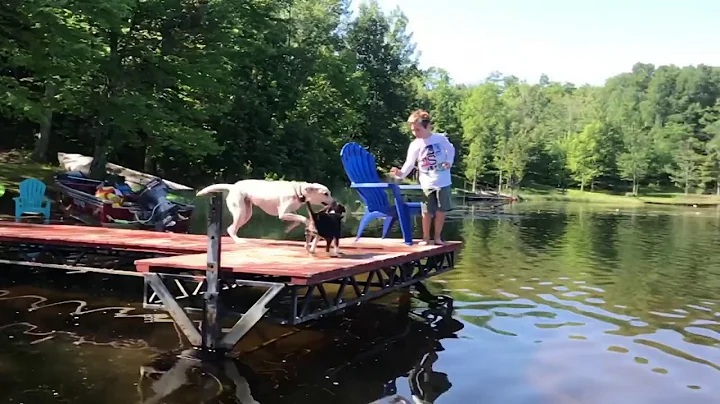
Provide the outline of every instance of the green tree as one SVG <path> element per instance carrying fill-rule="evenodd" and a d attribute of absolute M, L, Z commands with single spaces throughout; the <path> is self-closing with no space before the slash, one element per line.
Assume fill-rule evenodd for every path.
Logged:
<path fill-rule="evenodd" d="M 688 126 L 674 123 L 670 123 L 664 127 L 664 139 L 670 142 L 674 145 L 673 162 L 664 168 L 669 175 L 674 184 L 683 189 L 685 194 L 688 194 L 691 188 L 702 184 L 701 167 L 703 166 L 704 156 L 698 152 L 703 144 L 696 138 L 692 136 L 691 130 Z"/>
<path fill-rule="evenodd" d="M 478 178 L 485 173 L 491 161 L 495 142 L 498 137 L 505 136 L 506 128 L 506 122 L 504 114 L 504 106 L 500 97 L 500 89 L 496 83 L 486 83 L 473 89 L 468 97 L 462 104 L 461 120 L 463 129 L 463 144 L 467 152 L 464 161 L 466 179 L 472 182 L 472 190 L 475 191 Z"/>
<path fill-rule="evenodd" d="M 580 183 L 580 190 L 584 191 L 585 185 L 592 184 L 593 180 L 603 173 L 604 168 L 602 165 L 603 156 L 601 154 L 601 139 L 605 131 L 602 123 L 598 122 L 593 122 L 586 125 L 582 132 L 572 137 L 567 144 L 568 168 L 571 170 L 573 179 Z"/>
<path fill-rule="evenodd" d="M 620 175 L 622 179 L 628 180 L 632 181 L 632 194 L 637 195 L 639 191 L 640 181 L 642 181 L 648 173 L 650 165 L 650 160 L 652 156 L 652 140 L 648 132 L 642 129 L 634 129 L 626 127 L 623 141 L 624 149 L 618 157 L 617 162 Z"/>

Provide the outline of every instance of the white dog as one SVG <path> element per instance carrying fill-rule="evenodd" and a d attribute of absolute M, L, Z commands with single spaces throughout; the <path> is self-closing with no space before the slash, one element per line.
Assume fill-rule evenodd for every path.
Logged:
<path fill-rule="evenodd" d="M 327 205 L 333 202 L 332 194 L 327 187 L 322 184 L 292 181 L 278 181 L 249 179 L 239 181 L 233 184 L 217 184 L 211 185 L 199 191 L 196 195 L 201 196 L 211 192 L 227 191 L 226 201 L 227 207 L 233 218 L 233 222 L 227 229 L 229 235 L 236 243 L 240 243 L 241 239 L 237 235 L 239 228 L 246 224 L 252 216 L 252 205 L 258 206 L 265 212 L 286 221 L 293 221 L 286 230 L 287 233 L 302 223 L 307 225 L 308 219 L 303 216 L 294 213 L 306 200 L 314 205 Z"/>

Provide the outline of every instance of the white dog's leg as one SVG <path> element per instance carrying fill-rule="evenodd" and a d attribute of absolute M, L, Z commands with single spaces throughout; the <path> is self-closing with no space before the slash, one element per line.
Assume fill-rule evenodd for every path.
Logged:
<path fill-rule="evenodd" d="M 227 229 L 228 233 L 235 243 L 239 244 L 243 241 L 237 236 L 238 229 L 249 221 L 252 215 L 252 204 L 245 200 L 243 196 L 231 191 L 226 198 L 227 205 L 233 218 L 233 221 Z"/>
<path fill-rule="evenodd" d="M 292 209 L 293 201 L 292 200 L 286 201 L 279 207 L 278 213 L 278 217 L 283 220 L 290 221 L 294 221 L 286 229 L 286 233 L 290 232 L 290 231 L 301 224 L 308 225 L 308 219 L 301 215 L 289 212 L 288 211 Z"/>
<path fill-rule="evenodd" d="M 315 254 L 317 244 L 320 238 L 320 236 L 315 236 L 313 240 L 310 248 L 310 252 L 311 254 Z"/>

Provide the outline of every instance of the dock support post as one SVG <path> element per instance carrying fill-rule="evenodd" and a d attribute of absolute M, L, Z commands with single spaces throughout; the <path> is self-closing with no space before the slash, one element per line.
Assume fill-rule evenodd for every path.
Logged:
<path fill-rule="evenodd" d="M 202 350 L 214 351 L 219 340 L 220 336 L 220 327 L 218 321 L 220 317 L 219 312 L 219 271 L 221 267 L 222 198 L 222 193 L 216 192 L 211 195 L 207 232 L 208 239 L 207 254 L 206 289 L 204 296 L 202 328 L 202 341 L 201 346 Z"/>

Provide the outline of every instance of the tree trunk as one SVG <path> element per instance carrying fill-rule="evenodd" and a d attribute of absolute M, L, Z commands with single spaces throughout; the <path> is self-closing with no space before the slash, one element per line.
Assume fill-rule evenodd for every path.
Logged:
<path fill-rule="evenodd" d="M 502 192 L 503 180 L 503 174 L 501 170 L 499 173 L 498 189 L 497 190 L 498 193 Z"/>
<path fill-rule="evenodd" d="M 98 114 L 97 127 L 93 129 L 94 139 L 94 143 L 93 160 L 90 166 L 90 178 L 103 179 L 107 176 L 106 168 L 108 148 L 111 141 L 110 137 L 112 134 L 110 126 L 112 114 L 109 109 L 110 100 L 113 98 L 116 84 L 116 78 L 120 77 L 121 71 L 120 59 L 118 51 L 120 33 L 114 30 L 109 32 L 109 43 L 110 51 L 108 68 L 105 73 L 107 82 L 106 89 L 101 96 L 98 107 Z"/>
<path fill-rule="evenodd" d="M 94 142 L 93 159 L 90 166 L 89 173 L 89 177 L 95 179 L 104 179 L 107 173 L 106 167 L 107 159 L 107 153 L 106 140 L 108 133 L 107 125 L 102 118 L 98 124 L 99 126 L 94 129 Z"/>
<path fill-rule="evenodd" d="M 144 164 L 143 165 L 144 171 L 150 174 L 154 174 L 155 173 L 155 169 L 154 160 L 152 154 L 152 147 L 148 145 L 148 146 L 145 147 Z"/>
<path fill-rule="evenodd" d="M 580 187 L 580 191 L 583 192 L 584 192 L 584 183 L 585 185 L 584 181 L 581 181 Z"/>
<path fill-rule="evenodd" d="M 476 192 L 477 178 L 477 174 L 476 172 L 473 176 L 472 191 L 474 193 Z"/>
<path fill-rule="evenodd" d="M 33 151 L 31 155 L 31 159 L 36 162 L 43 163 L 47 162 L 47 153 L 49 147 L 52 123 L 53 113 L 52 109 L 50 108 L 51 100 L 55 94 L 55 89 L 52 83 L 46 82 L 45 87 L 45 92 L 44 97 L 47 108 L 43 122 L 40 125 L 39 136 L 36 141 Z"/>
<path fill-rule="evenodd" d="M 634 173 L 633 175 L 632 192 L 634 196 L 637 196 L 637 177 Z"/>

